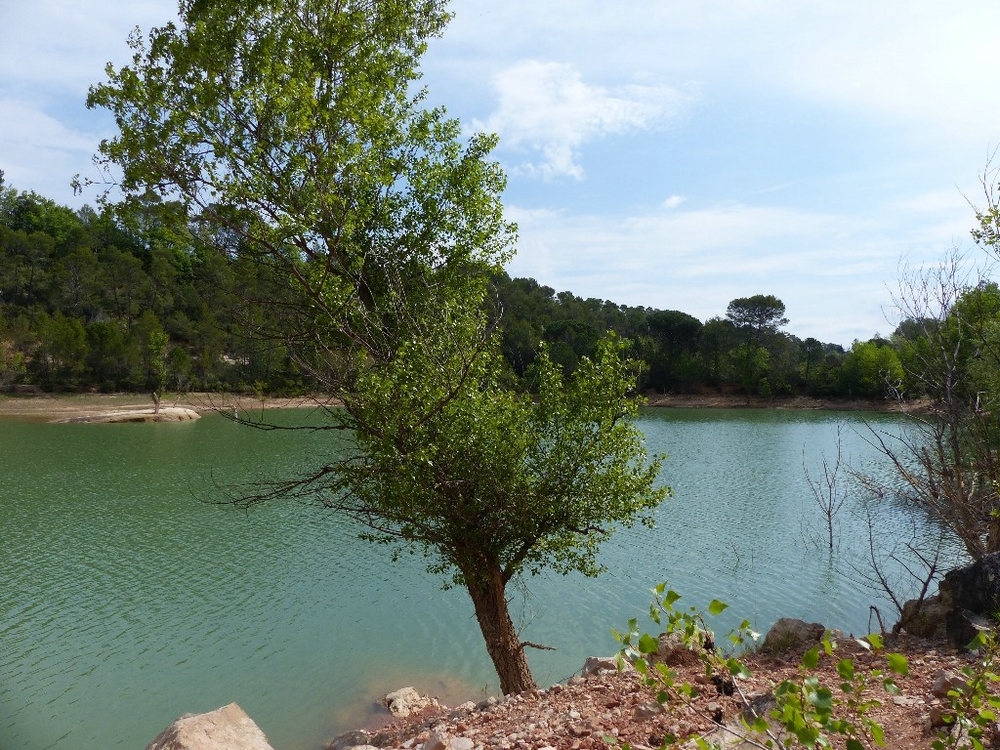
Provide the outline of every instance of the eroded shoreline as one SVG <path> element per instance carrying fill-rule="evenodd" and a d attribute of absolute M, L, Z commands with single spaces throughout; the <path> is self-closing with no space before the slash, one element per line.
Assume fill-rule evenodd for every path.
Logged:
<path fill-rule="evenodd" d="M 153 400 L 147 394 L 44 394 L 0 396 L 0 419 L 14 419 L 30 421 L 71 423 L 90 422 L 132 422 L 155 421 L 149 418 L 154 412 Z M 162 421 L 185 421 L 207 413 L 218 412 L 228 415 L 244 415 L 255 411 L 285 408 L 319 408 L 337 404 L 330 397 L 321 395 L 296 397 L 292 398 L 240 396 L 231 394 L 207 393 L 189 393 L 185 394 L 167 394 L 161 400 Z"/>
<path fill-rule="evenodd" d="M 153 401 L 147 394 L 60 394 L 0 395 L 0 419 L 16 419 L 49 422 L 143 421 L 153 421 L 142 417 L 153 413 Z M 897 412 L 922 409 L 918 401 L 904 405 L 888 400 L 829 400 L 801 396 L 789 397 L 766 397 L 718 394 L 690 395 L 646 395 L 646 406 L 661 408 L 691 408 L 778 409 Z M 190 393 L 181 395 L 169 394 L 161 399 L 161 410 L 187 410 L 197 415 L 214 412 L 231 414 L 283 408 L 321 408 L 338 404 L 335 399 L 323 394 L 294 397 L 262 397 L 215 393 Z M 133 418 L 107 419 L 131 413 Z"/>

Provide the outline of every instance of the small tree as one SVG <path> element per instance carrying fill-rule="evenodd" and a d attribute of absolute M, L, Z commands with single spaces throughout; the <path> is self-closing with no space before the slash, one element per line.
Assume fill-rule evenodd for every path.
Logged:
<path fill-rule="evenodd" d="M 805 461 L 803 457 L 803 466 L 806 479 L 817 507 L 822 515 L 827 530 L 828 546 L 831 555 L 834 550 L 834 528 L 837 517 L 847 501 L 848 495 L 843 485 L 842 463 L 842 441 L 841 436 L 842 426 L 838 423 L 836 439 L 836 452 L 832 462 L 823 455 L 822 462 L 822 478 L 814 479 L 805 465 Z"/>
<path fill-rule="evenodd" d="M 601 341 L 595 359 L 584 357 L 568 380 L 543 349 L 537 364 L 538 400 L 506 389 L 500 383 L 502 365 L 498 347 L 493 343 L 471 362 L 454 329 L 467 323 L 458 312 L 438 335 L 428 332 L 401 347 L 391 366 L 365 372 L 347 403 L 347 423 L 353 430 L 357 452 L 299 480 L 272 485 L 268 491 L 240 502 L 244 506 L 275 497 L 311 497 L 322 506 L 345 513 L 369 528 L 364 537 L 431 556 L 430 571 L 446 575 L 448 584 L 466 587 L 504 694 L 535 688 L 524 652 L 529 643 L 520 640 L 508 611 L 506 586 L 519 575 L 549 568 L 564 574 L 575 571 L 594 576 L 602 570 L 596 559 L 598 547 L 618 526 L 652 522 L 651 511 L 669 494 L 669 488 L 654 486 L 661 462 L 646 463 L 642 435 L 630 421 L 637 408 L 631 394 L 638 366 L 623 357 L 625 343 L 612 338 Z"/>
<path fill-rule="evenodd" d="M 930 402 L 928 410 L 910 412 L 911 423 L 902 435 L 872 434 L 873 444 L 888 458 L 903 486 L 901 496 L 948 526 L 962 542 L 973 560 L 1000 549 L 1000 415 L 996 413 L 997 392 L 988 374 L 1000 372 L 1000 341 L 990 336 L 1000 314 L 1000 296 L 993 285 L 979 283 L 966 269 L 966 258 L 955 252 L 938 266 L 903 275 L 896 302 L 905 319 L 903 347 L 904 378 L 924 391 Z M 893 492 L 891 488 L 872 486 L 878 495 Z"/>
<path fill-rule="evenodd" d="M 121 168 L 120 187 L 134 199 L 150 187 L 199 213 L 199 220 L 217 229 L 211 236 L 237 236 L 244 252 L 284 273 L 270 276 L 288 287 L 270 296 L 267 319 L 299 365 L 345 404 L 329 411 L 327 429 L 350 431 L 356 451 L 335 456 L 311 474 L 238 499 L 244 507 L 270 498 L 306 495 L 367 525 L 367 538 L 432 554 L 432 568 L 468 590 L 504 692 L 518 692 L 535 686 L 508 611 L 504 587 L 517 575 L 543 568 L 597 574 L 596 548 L 617 525 L 651 520 L 650 512 L 669 492 L 654 486 L 660 462 L 646 463 L 641 435 L 632 424 L 635 365 L 623 357 L 624 343 L 607 340 L 593 359 L 584 358 L 568 382 L 547 355 L 538 361 L 539 401 L 503 389 L 499 343 L 485 310 L 488 272 L 498 272 L 515 232 L 502 217 L 503 172 L 486 158 L 496 139 L 480 135 L 461 145 L 459 124 L 418 106 L 423 94 L 412 89 L 427 38 L 439 34 L 448 17 L 440 0 L 335 3 L 328 0 L 180 0 L 180 22 L 152 30 L 148 44 L 136 34 L 134 65 L 108 71 L 110 81 L 91 90 L 89 103 L 111 109 L 121 134 L 101 144 L 101 166 Z"/>

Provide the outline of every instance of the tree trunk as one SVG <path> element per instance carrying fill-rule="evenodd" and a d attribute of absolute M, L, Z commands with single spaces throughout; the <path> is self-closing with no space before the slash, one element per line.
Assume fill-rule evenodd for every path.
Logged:
<path fill-rule="evenodd" d="M 494 569 L 479 572 L 477 577 L 466 576 L 467 589 L 474 604 L 476 616 L 489 653 L 499 678 L 501 690 L 505 695 L 523 692 L 537 687 L 530 672 L 524 650 L 509 614 L 502 573 L 497 565 Z"/>

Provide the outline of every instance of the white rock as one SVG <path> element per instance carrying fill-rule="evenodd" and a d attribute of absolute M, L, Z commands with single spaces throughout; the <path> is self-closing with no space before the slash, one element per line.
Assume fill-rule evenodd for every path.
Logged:
<path fill-rule="evenodd" d="M 421 695 L 412 687 L 405 687 L 385 695 L 384 704 L 393 716 L 404 718 L 417 711 L 431 704 L 431 699 Z"/>
<path fill-rule="evenodd" d="M 146 750 L 273 750 L 262 731 L 235 702 L 214 711 L 197 715 L 188 714 L 179 718 L 156 737 Z"/>

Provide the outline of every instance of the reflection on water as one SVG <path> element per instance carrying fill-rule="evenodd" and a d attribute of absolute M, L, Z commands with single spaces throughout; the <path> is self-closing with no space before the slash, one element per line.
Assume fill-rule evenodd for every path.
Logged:
<path fill-rule="evenodd" d="M 58 425 L 0 422 L 0 746 L 3 750 L 141 748 L 175 717 L 238 701 L 281 750 L 317 749 L 334 734 L 378 717 L 373 698 L 408 683 L 453 704 L 496 688 L 465 592 L 441 590 L 416 557 L 391 564 L 386 549 L 358 542 L 352 524 L 312 508 L 280 503 L 240 513 L 205 501 L 222 499 L 227 484 L 300 473 L 337 449 L 337 435 L 301 432 L 261 433 L 212 416 L 193 423 L 150 425 Z M 845 459 L 858 466 L 873 458 L 859 422 L 853 415 L 809 412 L 660 410 L 644 412 L 641 423 L 651 451 L 668 453 L 663 477 L 677 492 L 658 512 L 656 529 L 634 529 L 616 536 L 602 554 L 608 572 L 600 578 L 544 576 L 511 593 L 525 638 L 558 648 L 528 655 L 540 684 L 568 678 L 589 654 L 613 652 L 610 629 L 647 610 L 649 588 L 665 578 L 693 605 L 718 598 L 731 603 L 732 618 L 750 618 L 759 630 L 785 614 L 865 632 L 872 593 L 860 587 L 851 566 L 866 566 L 864 520 L 848 512 L 838 515 L 838 552 L 831 558 L 802 467 L 817 471 L 823 456 L 833 457 L 838 421 L 854 425 L 843 431 Z M 901 540 L 933 532 L 901 508 L 880 507 L 880 536 Z M 898 429 L 891 417 L 876 417 L 878 425 Z"/>

